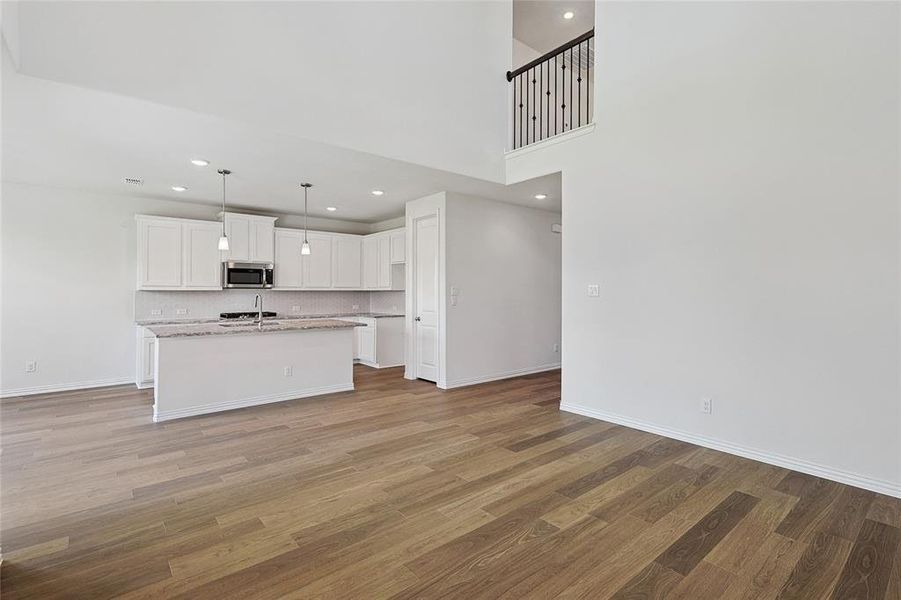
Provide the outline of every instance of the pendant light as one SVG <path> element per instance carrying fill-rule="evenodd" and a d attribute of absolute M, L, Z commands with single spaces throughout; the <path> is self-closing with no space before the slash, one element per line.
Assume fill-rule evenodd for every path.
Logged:
<path fill-rule="evenodd" d="M 307 193 L 312 184 L 308 183 L 300 183 L 301 187 L 304 188 L 304 239 L 301 248 L 301 255 L 311 255 L 311 249 L 307 239 Z"/>
<path fill-rule="evenodd" d="M 226 235 L 225 222 L 225 213 L 226 207 L 225 203 L 226 195 L 225 185 L 226 176 L 232 172 L 226 169 L 221 169 L 217 171 L 222 177 L 222 232 L 218 242 L 218 250 L 223 251 L 229 251 L 229 243 Z"/>

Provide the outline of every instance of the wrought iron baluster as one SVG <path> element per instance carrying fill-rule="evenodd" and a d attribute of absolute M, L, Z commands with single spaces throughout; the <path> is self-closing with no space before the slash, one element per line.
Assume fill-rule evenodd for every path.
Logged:
<path fill-rule="evenodd" d="M 591 37 L 586 40 L 587 44 L 586 65 L 586 76 L 587 80 L 586 91 L 586 122 L 591 123 L 591 104 L 590 100 L 591 82 L 591 76 L 590 72 L 591 66 Z"/>

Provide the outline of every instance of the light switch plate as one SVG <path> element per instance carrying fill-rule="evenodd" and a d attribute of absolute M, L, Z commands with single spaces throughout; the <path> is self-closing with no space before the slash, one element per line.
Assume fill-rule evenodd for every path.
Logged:
<path fill-rule="evenodd" d="M 599 284 L 589 284 L 588 287 L 588 296 L 591 297 L 599 297 Z"/>
<path fill-rule="evenodd" d="M 184 308 L 177 308 L 176 311 L 176 315 L 187 315 L 188 311 L 188 309 Z"/>

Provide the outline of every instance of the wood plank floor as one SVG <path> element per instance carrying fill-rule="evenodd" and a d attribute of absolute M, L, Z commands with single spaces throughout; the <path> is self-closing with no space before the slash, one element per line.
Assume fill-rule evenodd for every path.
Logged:
<path fill-rule="evenodd" d="M 500 598 L 901 599 L 901 501 L 820 479 L 560 411 L 558 371 L 444 392 L 427 383 L 405 381 L 400 370 L 356 368 L 357 391 L 157 424 L 150 422 L 151 393 L 126 386 L 2 401 L 1 577 L 3 600 L 22 598 Z"/>

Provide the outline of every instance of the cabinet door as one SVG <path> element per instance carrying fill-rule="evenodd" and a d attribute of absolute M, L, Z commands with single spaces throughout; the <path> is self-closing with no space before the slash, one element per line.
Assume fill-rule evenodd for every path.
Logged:
<path fill-rule="evenodd" d="M 229 250 L 224 253 L 224 260 L 235 262 L 246 262 L 250 261 L 250 240 L 251 236 L 250 225 L 250 217 L 239 215 L 226 214 L 226 227 L 229 246 Z"/>
<path fill-rule="evenodd" d="M 302 232 L 290 230 L 276 229 L 274 233 L 275 254 L 274 259 L 274 287 L 283 288 L 300 288 L 303 284 L 302 257 L 301 256 Z"/>
<path fill-rule="evenodd" d="M 395 231 L 390 234 L 390 263 L 405 263 L 405 230 Z"/>
<path fill-rule="evenodd" d="M 182 286 L 182 225 L 179 221 L 143 219 L 138 222 L 138 288 L 176 288 Z"/>
<path fill-rule="evenodd" d="M 302 257 L 303 265 L 303 275 L 304 287 L 311 288 L 332 288 L 332 250 L 333 236 L 316 233 L 309 233 L 307 237 L 310 246 L 311 254 Z"/>
<path fill-rule="evenodd" d="M 378 248 L 377 283 L 377 288 L 391 288 L 391 282 L 390 239 L 388 235 L 383 235 L 377 238 Z"/>
<path fill-rule="evenodd" d="M 184 262 L 184 288 L 221 289 L 221 265 L 218 247 L 218 241 L 221 231 L 221 226 L 215 222 L 201 223 L 187 221 L 183 224 Z"/>
<path fill-rule="evenodd" d="M 335 236 L 333 243 L 333 287 L 344 288 L 361 288 L 361 238 L 354 236 Z"/>
<path fill-rule="evenodd" d="M 271 219 L 266 218 L 262 219 L 252 219 L 249 224 L 250 238 L 250 258 L 251 262 L 273 263 L 274 259 L 274 223 Z"/>
<path fill-rule="evenodd" d="M 364 237 L 362 241 L 363 281 L 363 286 L 366 290 L 378 287 L 379 266 L 378 253 L 379 247 L 377 238 L 373 237 Z"/>
<path fill-rule="evenodd" d="M 146 383 L 154 380 L 155 374 L 155 348 L 156 338 L 144 338 L 142 341 L 142 374 L 141 372 L 142 381 Z"/>
<path fill-rule="evenodd" d="M 361 360 L 373 363 L 376 363 L 376 332 L 375 319 L 361 319 L 358 321 L 366 326 L 356 328 L 360 331 L 359 351 L 358 349 L 359 359 Z"/>

